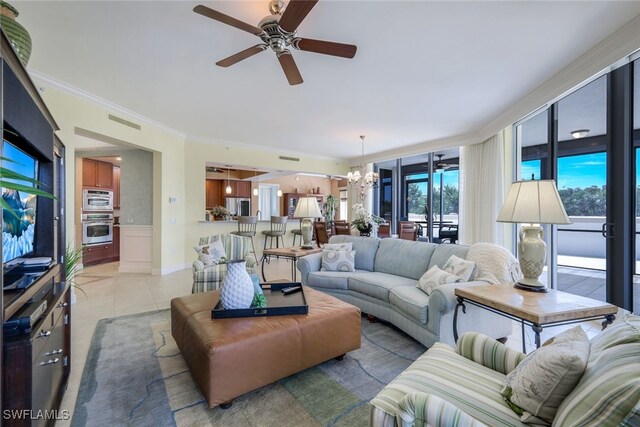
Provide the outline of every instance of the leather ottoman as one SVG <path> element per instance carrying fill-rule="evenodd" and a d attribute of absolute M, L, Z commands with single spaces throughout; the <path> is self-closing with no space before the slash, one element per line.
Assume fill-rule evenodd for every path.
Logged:
<path fill-rule="evenodd" d="M 182 353 L 192 375 L 211 407 L 228 404 L 236 397 L 333 358 L 339 357 L 350 351 L 360 348 L 361 333 L 360 328 L 361 316 L 358 308 L 321 292 L 304 287 L 305 296 L 309 307 L 308 315 L 298 315 L 223 319 L 211 319 L 211 310 L 219 301 L 219 290 L 176 298 L 171 301 L 171 325 L 172 335 Z"/>

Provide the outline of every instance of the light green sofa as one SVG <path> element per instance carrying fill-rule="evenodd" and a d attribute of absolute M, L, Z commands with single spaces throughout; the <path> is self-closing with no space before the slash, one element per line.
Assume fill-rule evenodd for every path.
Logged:
<path fill-rule="evenodd" d="M 504 378 L 524 358 L 523 354 L 481 334 L 470 332 L 460 338 L 456 349 L 444 344 L 436 344 L 387 386 L 372 400 L 371 425 L 375 427 L 408 426 L 452 427 L 459 426 L 526 426 L 504 401 L 501 392 Z M 576 427 L 640 426 L 640 317 L 626 314 L 590 341 L 590 353 L 586 369 L 576 387 L 561 404 L 553 421 L 553 426 Z"/>
<path fill-rule="evenodd" d="M 355 272 L 321 271 L 321 253 L 308 255 L 300 259 L 297 264 L 303 284 L 324 292 L 356 306 L 363 312 L 389 322 L 428 347 L 439 341 L 453 345 L 453 317 L 456 300 L 454 293 L 455 288 L 484 285 L 488 282 L 479 281 L 441 285 L 428 295 L 416 287 L 418 280 L 427 270 L 435 265 L 442 267 L 452 254 L 465 259 L 470 247 L 453 244 L 437 244 L 396 239 L 387 239 L 337 235 L 330 238 L 329 243 L 340 243 L 351 242 L 355 251 Z M 471 305 L 465 314 L 458 317 L 458 330 L 462 332 L 473 330 L 495 338 L 508 337 L 512 332 L 512 320 Z"/>

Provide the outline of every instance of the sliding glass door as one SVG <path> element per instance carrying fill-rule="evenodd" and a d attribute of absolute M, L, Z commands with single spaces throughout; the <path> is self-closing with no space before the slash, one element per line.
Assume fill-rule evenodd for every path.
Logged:
<path fill-rule="evenodd" d="M 637 238 L 636 225 L 640 216 L 640 152 L 640 80 L 637 61 L 620 67 L 592 81 L 574 92 L 552 104 L 546 109 L 516 124 L 516 141 L 518 145 L 518 179 L 554 179 L 566 210 L 573 224 L 545 228 L 550 255 L 548 261 L 546 280 L 551 287 L 571 293 L 609 302 L 636 312 L 640 311 L 639 264 L 640 242 Z"/>
<path fill-rule="evenodd" d="M 557 289 L 578 295 L 606 301 L 606 260 L 607 256 L 606 239 L 602 231 L 607 217 L 606 189 L 607 169 L 607 77 L 606 74 L 557 102 L 557 164 L 557 187 L 565 208 L 573 224 L 557 227 Z"/>

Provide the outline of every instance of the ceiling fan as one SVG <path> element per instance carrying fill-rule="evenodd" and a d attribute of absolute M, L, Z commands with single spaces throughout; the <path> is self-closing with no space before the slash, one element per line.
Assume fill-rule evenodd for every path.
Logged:
<path fill-rule="evenodd" d="M 437 154 L 436 157 L 438 157 L 438 159 L 434 166 L 434 171 L 438 172 L 439 171 L 444 171 L 451 168 L 456 168 L 460 165 L 456 164 L 451 164 L 443 162 L 442 157 L 445 155 L 441 154 Z"/>
<path fill-rule="evenodd" d="M 290 0 L 286 7 L 283 0 L 271 0 L 269 4 L 270 15 L 264 18 L 259 22 L 257 27 L 241 21 L 200 4 L 193 9 L 196 13 L 258 36 L 263 42 L 216 62 L 217 66 L 228 67 L 270 48 L 275 52 L 290 85 L 302 84 L 303 80 L 289 48 L 292 47 L 299 50 L 341 57 L 352 59 L 355 55 L 358 46 L 333 42 L 298 37 L 296 29 L 319 0 Z"/>

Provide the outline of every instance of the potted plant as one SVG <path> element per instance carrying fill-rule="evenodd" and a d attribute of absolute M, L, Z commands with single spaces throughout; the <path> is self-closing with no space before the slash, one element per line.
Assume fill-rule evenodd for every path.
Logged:
<path fill-rule="evenodd" d="M 214 218 L 214 220 L 219 221 L 221 220 L 229 214 L 228 210 L 225 207 L 221 206 L 216 206 L 211 210 L 211 214 Z"/>
<path fill-rule="evenodd" d="M 328 195 L 323 205 L 324 218 L 325 220 L 327 230 L 332 230 L 333 225 L 338 204 L 338 199 L 332 195 Z"/>
<path fill-rule="evenodd" d="M 385 222 L 383 218 L 369 213 L 362 204 L 357 204 L 353 206 L 354 214 L 354 218 L 351 227 L 355 228 L 359 231 L 361 236 L 369 237 L 374 227 L 380 224 Z"/>
<path fill-rule="evenodd" d="M 362 204 L 355 204 L 353 207 L 354 214 L 354 218 L 352 222 L 352 228 L 356 228 L 360 233 L 361 236 L 370 236 L 373 227 L 371 215 L 367 211 Z"/>

